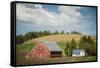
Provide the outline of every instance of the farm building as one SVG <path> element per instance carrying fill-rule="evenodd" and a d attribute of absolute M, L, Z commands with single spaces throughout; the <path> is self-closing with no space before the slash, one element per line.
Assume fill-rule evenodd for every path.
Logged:
<path fill-rule="evenodd" d="M 72 50 L 72 56 L 85 56 L 85 51 L 82 49 L 76 49 Z"/>
<path fill-rule="evenodd" d="M 57 46 L 56 42 L 49 42 L 43 41 L 39 43 L 24 57 L 26 58 L 44 58 L 57 57 L 62 57 L 62 51 L 58 45 Z"/>

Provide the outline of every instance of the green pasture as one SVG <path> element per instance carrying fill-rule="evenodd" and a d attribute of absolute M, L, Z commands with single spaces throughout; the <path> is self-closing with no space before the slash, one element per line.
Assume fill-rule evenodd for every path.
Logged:
<path fill-rule="evenodd" d="M 34 48 L 35 44 L 31 43 L 33 42 L 28 43 L 24 42 L 26 43 L 16 45 L 16 51 L 29 51 Z"/>

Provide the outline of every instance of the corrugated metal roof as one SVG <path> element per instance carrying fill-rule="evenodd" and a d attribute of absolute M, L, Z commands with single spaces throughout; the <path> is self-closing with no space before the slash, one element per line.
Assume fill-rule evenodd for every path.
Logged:
<path fill-rule="evenodd" d="M 43 43 L 47 46 L 50 51 L 62 51 L 60 47 L 58 46 L 56 42 L 52 42 L 42 41 L 42 43 Z"/>

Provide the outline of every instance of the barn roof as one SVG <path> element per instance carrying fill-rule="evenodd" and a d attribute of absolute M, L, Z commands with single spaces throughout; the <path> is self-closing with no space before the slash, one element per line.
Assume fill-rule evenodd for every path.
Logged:
<path fill-rule="evenodd" d="M 44 43 L 50 51 L 62 51 L 60 47 L 58 46 L 56 42 L 52 42 L 42 41 L 42 43 Z"/>

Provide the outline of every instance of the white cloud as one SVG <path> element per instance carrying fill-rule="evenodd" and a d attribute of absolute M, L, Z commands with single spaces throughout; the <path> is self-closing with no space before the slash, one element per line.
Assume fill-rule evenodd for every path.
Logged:
<path fill-rule="evenodd" d="M 38 4 L 34 5 L 35 8 L 42 8 L 42 5 Z"/>
<path fill-rule="evenodd" d="M 81 17 L 79 16 L 81 16 L 80 12 L 77 11 L 81 8 L 78 8 L 77 6 L 77 8 L 73 6 L 59 6 L 59 9 L 58 9 L 60 13 L 63 13 L 69 16 Z"/>
<path fill-rule="evenodd" d="M 23 4 L 17 4 L 17 20 L 25 21 L 28 22 L 40 24 L 45 24 L 43 23 L 48 24 L 50 21 L 52 25 L 53 24 L 52 19 L 55 17 L 47 11 L 42 8 L 43 7 L 39 5 L 35 5 L 35 8 L 31 9 L 33 8 L 27 8 L 27 6 Z"/>
<path fill-rule="evenodd" d="M 27 7 L 29 4 L 28 5 L 24 4 L 17 4 L 17 20 L 19 20 L 35 24 L 42 24 L 55 26 L 64 25 L 71 25 L 75 23 L 75 24 L 80 22 L 80 19 L 81 15 L 79 11 L 77 10 L 81 9 L 79 7 L 75 8 L 77 7 L 63 6 L 59 6 L 58 9 L 59 13 L 58 14 L 55 12 L 51 12 L 43 8 L 42 5 L 38 4 L 34 5 L 34 8 Z"/>
<path fill-rule="evenodd" d="M 36 26 L 36 29 L 39 30 L 43 30 L 47 29 L 53 31 L 57 30 L 59 31 L 64 30 L 65 32 L 75 30 L 77 30 L 81 32 L 87 33 L 91 32 L 90 33 L 94 31 L 95 33 L 95 28 L 93 29 L 90 27 L 95 26 L 93 21 L 91 21 L 91 16 L 87 15 L 89 16 L 82 16 L 81 12 L 80 11 L 81 7 L 69 6 L 58 6 L 57 11 L 58 11 L 57 13 L 52 11 L 51 10 L 50 12 L 48 7 L 46 8 L 45 9 L 42 5 L 38 4 L 33 5 L 35 4 L 23 4 L 25 3 L 21 4 L 22 3 L 18 4 L 17 4 L 16 8 L 17 14 L 17 21 L 25 21 L 22 23 L 26 22 L 24 23 L 32 23 L 36 25 L 40 25 L 39 26 L 39 28 Z M 42 26 L 40 29 L 41 24 Z M 96 18 L 95 16 L 94 19 Z"/>

